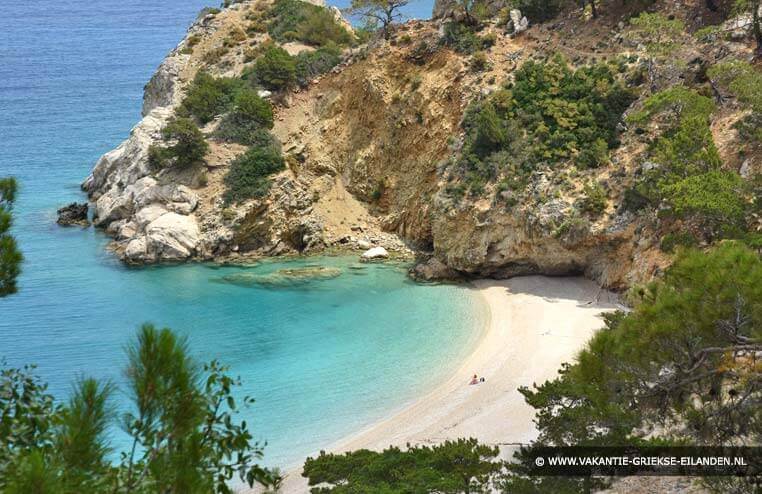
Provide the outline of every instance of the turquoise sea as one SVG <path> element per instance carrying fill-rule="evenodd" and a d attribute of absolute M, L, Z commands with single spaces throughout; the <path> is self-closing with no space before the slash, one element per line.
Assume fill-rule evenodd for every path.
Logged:
<path fill-rule="evenodd" d="M 141 322 L 150 321 L 188 335 L 193 352 L 203 361 L 218 357 L 244 379 L 244 392 L 258 399 L 246 416 L 259 439 L 267 440 L 266 463 L 285 466 L 392 412 L 452 372 L 478 339 L 485 308 L 473 292 L 458 286 L 419 286 L 407 280 L 404 266 L 392 264 L 353 269 L 356 258 L 315 258 L 263 264 L 249 269 L 196 265 L 127 270 L 105 250 L 107 239 L 94 229 L 60 228 L 55 225 L 55 208 L 83 197 L 78 186 L 100 154 L 119 144 L 138 120 L 144 83 L 204 5 L 202 0 L 98 0 L 90 2 L 67 0 L 40 0 L 16 3 L 0 15 L 0 176 L 15 175 L 21 184 L 15 231 L 25 256 L 19 294 L 0 300 L 0 355 L 12 366 L 34 363 L 55 394 L 64 397 L 76 376 L 87 375 L 121 382 L 125 346 Z M 282 268 L 315 264 L 340 268 L 340 277 L 290 286 L 224 282 L 226 276 L 262 276 Z M 413 5 L 423 17 L 431 10 L 421 3 Z"/>

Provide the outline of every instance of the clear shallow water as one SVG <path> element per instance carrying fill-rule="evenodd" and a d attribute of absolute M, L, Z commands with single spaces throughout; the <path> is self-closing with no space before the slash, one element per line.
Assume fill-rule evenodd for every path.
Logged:
<path fill-rule="evenodd" d="M 21 185 L 15 232 L 26 257 L 18 295 L 0 300 L 0 353 L 12 366 L 35 362 L 56 395 L 65 396 L 73 379 L 82 374 L 122 381 L 123 348 L 143 321 L 171 327 L 189 336 L 191 347 L 201 360 L 220 359 L 244 379 L 244 392 L 258 399 L 248 418 L 259 438 L 268 440 L 267 463 L 285 466 L 398 408 L 454 370 L 476 341 L 484 309 L 472 291 L 452 286 L 418 286 L 406 280 L 402 266 L 372 265 L 361 271 L 349 269 L 355 258 L 327 258 L 290 261 L 288 267 L 317 263 L 342 269 L 339 277 L 287 288 L 233 285 L 219 280 L 242 269 L 201 265 L 127 270 L 104 250 L 108 239 L 92 229 L 62 229 L 55 225 L 55 209 L 68 201 L 84 199 L 77 187 L 99 155 L 117 145 L 138 120 L 143 86 L 166 53 L 174 46 L 205 1 L 102 0 L 93 2 L 40 0 L 15 4 L 0 17 L 0 175 L 16 175 Z M 268 273 L 285 267 L 280 263 L 266 263 L 251 270 L 255 273 Z"/>

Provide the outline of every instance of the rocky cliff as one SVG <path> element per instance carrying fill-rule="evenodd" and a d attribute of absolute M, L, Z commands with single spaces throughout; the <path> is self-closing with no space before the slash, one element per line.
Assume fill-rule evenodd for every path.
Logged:
<path fill-rule="evenodd" d="M 125 261 L 138 263 L 318 252 L 326 248 L 364 249 L 375 245 L 420 258 L 413 273 L 422 278 L 503 277 L 533 273 L 562 274 L 583 273 L 609 287 L 622 288 L 650 279 L 671 261 L 659 245 L 670 226 L 651 209 L 632 212 L 623 206 L 627 191 L 648 165 L 642 154 L 648 145 L 641 130 L 619 123 L 621 145 L 612 150 L 608 165 L 590 169 L 538 167 L 528 175 L 521 191 L 502 190 L 498 183 L 488 183 L 481 195 L 453 195 L 461 178 L 453 165 L 464 145 L 463 116 L 470 104 L 500 89 L 524 61 L 560 52 L 574 65 L 633 55 L 635 61 L 647 48 L 627 39 L 629 11 L 615 12 L 593 21 L 575 9 L 519 34 L 500 17 L 485 21 L 479 36 L 491 42 L 476 55 L 463 53 L 442 42 L 445 28 L 442 20 L 407 22 L 396 29 L 391 41 L 376 39 L 344 50 L 342 63 L 302 87 L 271 96 L 275 115 L 273 133 L 280 142 L 289 167 L 273 177 L 268 195 L 233 204 L 224 201 L 224 179 L 231 161 L 246 148 L 212 138 L 203 169 L 154 171 L 148 164 L 148 148 L 161 139 L 160 131 L 176 111 L 191 80 L 201 68 L 216 76 L 239 77 L 252 60 L 251 51 L 269 40 L 268 33 L 256 32 L 231 43 L 232 33 L 245 30 L 252 13 L 269 8 L 270 2 L 240 2 L 217 13 L 202 14 L 146 85 L 142 119 L 124 143 L 101 158 L 83 185 L 95 207 L 95 223 L 114 237 L 114 249 Z M 743 38 L 707 47 L 690 40 L 675 56 L 684 61 L 659 83 L 662 87 L 699 76 L 705 65 L 733 55 L 749 58 L 749 38 Z M 742 111 L 728 98 L 711 127 L 728 167 L 754 175 L 759 172 L 758 154 L 737 157 L 737 138 L 730 126 Z M 584 183 L 604 183 L 606 194 L 599 214 L 586 216 L 579 209 Z M 315 49 L 295 41 L 283 45 L 290 54 Z M 674 12 L 696 23 L 699 10 L 681 7 Z M 201 129 L 211 136 L 219 117 Z M 449 8 L 438 2 L 439 18 Z"/>

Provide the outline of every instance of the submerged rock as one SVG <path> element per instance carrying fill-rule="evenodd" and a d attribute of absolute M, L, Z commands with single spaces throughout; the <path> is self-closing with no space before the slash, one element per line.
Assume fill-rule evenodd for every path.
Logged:
<path fill-rule="evenodd" d="M 321 266 L 306 267 L 288 268 L 281 269 L 272 273 L 263 274 L 257 273 L 235 273 L 224 276 L 221 281 L 228 283 L 243 286 L 287 287 L 299 286 L 314 281 L 326 280 L 335 278 L 341 275 L 342 271 L 338 268 Z"/>
<path fill-rule="evenodd" d="M 90 222 L 88 219 L 88 203 L 78 203 L 74 202 L 57 210 L 58 217 L 57 221 L 58 225 L 67 226 L 77 225 L 82 226 L 89 226 Z"/>
<path fill-rule="evenodd" d="M 383 247 L 373 247 L 364 252 L 361 257 L 363 260 L 382 259 L 388 258 L 389 255 L 387 250 Z"/>

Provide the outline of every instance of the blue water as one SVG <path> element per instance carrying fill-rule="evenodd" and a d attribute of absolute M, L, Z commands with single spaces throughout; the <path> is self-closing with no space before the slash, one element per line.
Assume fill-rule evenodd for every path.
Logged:
<path fill-rule="evenodd" d="M 57 396 L 65 396 L 73 379 L 82 374 L 122 382 L 123 350 L 139 324 L 148 320 L 188 335 L 193 352 L 202 360 L 217 358 L 230 365 L 246 384 L 242 392 L 257 397 L 255 407 L 246 415 L 258 439 L 267 440 L 266 458 L 269 465 L 288 465 L 396 409 L 451 372 L 476 341 L 484 309 L 470 290 L 451 286 L 420 286 L 407 281 L 402 265 L 374 265 L 362 270 L 351 269 L 355 258 L 323 258 L 292 261 L 288 266 L 310 264 L 335 266 L 342 270 L 340 277 L 291 287 L 244 286 L 220 282 L 227 275 L 244 272 L 268 273 L 285 267 L 280 263 L 268 263 L 246 270 L 198 265 L 127 270 L 105 250 L 107 238 L 92 229 L 60 228 L 55 225 L 55 208 L 69 201 L 84 199 L 78 187 L 99 155 L 119 144 L 139 117 L 143 85 L 204 4 L 202 0 L 102 0 L 90 2 L 63 0 L 18 1 L 0 15 L 0 176 L 15 175 L 21 183 L 15 231 L 25 256 L 19 294 L 0 300 L 0 353 L 12 366 L 35 362 Z"/>

